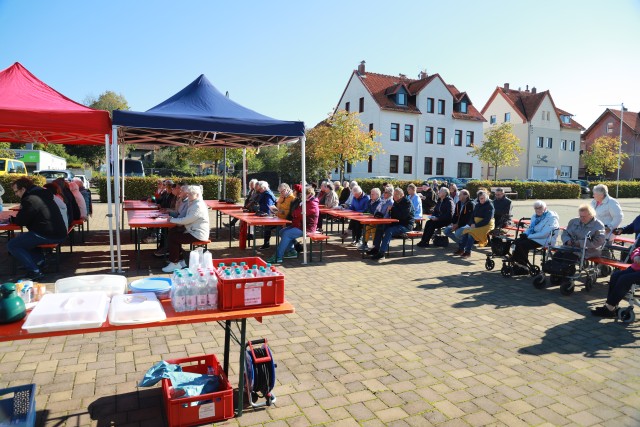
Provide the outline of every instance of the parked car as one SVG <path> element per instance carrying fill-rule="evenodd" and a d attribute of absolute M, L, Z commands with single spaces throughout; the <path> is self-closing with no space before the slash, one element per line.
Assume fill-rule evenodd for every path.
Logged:
<path fill-rule="evenodd" d="M 387 180 L 393 180 L 395 179 L 389 176 L 373 176 L 368 178 L 368 179 L 372 179 Z"/>
<path fill-rule="evenodd" d="M 450 184 L 456 184 L 459 190 L 460 189 L 464 189 L 466 183 L 462 181 L 458 178 L 443 176 L 434 176 L 432 177 L 426 178 L 427 181 L 431 181 L 436 180 L 440 183 L 443 181 L 447 181 Z"/>
<path fill-rule="evenodd" d="M 74 178 L 78 178 L 79 179 L 83 182 L 83 186 L 88 189 L 89 187 L 90 189 L 90 181 L 84 176 L 86 175 L 75 175 Z"/>
<path fill-rule="evenodd" d="M 47 184 L 59 178 L 64 178 L 67 182 L 74 178 L 74 174 L 68 170 L 41 170 L 39 171 L 34 171 L 32 175 L 39 175 L 45 177 Z"/>
<path fill-rule="evenodd" d="M 581 193 L 583 195 L 589 195 L 591 192 L 590 188 L 587 186 L 582 185 L 578 182 L 574 182 L 577 180 L 565 179 L 550 179 L 545 182 L 557 183 L 570 184 L 576 184 L 580 185 Z"/>

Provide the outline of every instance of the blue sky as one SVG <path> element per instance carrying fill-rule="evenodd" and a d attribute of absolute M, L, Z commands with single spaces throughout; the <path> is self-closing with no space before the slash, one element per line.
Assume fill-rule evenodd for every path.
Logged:
<path fill-rule="evenodd" d="M 402 73 L 415 78 L 422 68 L 467 92 L 480 110 L 496 86 L 509 82 L 512 88 L 534 86 L 540 91 L 549 89 L 557 106 L 576 115 L 575 119 L 587 128 L 605 108 L 600 104 L 618 104 L 623 101 L 631 111 L 640 111 L 640 57 L 637 46 L 640 35 L 640 0 L 614 0 L 607 2 L 593 0 L 483 1 L 361 1 L 357 0 L 291 1 L 219 1 L 161 0 L 60 1 L 0 0 L 0 70 L 18 61 L 46 83 L 78 102 L 111 89 L 125 96 L 132 110 L 147 111 L 204 73 L 222 93 L 228 90 L 232 99 L 263 114 L 285 120 L 302 120 L 311 127 L 324 118 L 335 106 L 351 74 L 361 60 L 366 60 L 368 71 L 394 75 Z"/>

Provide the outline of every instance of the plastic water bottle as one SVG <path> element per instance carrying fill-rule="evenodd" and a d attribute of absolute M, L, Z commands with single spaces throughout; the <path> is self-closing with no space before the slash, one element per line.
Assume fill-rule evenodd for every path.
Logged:
<path fill-rule="evenodd" d="M 208 278 L 204 276 L 204 272 L 200 272 L 197 281 L 197 310 L 208 310 Z"/>
<path fill-rule="evenodd" d="M 176 278 L 174 285 L 172 286 L 171 297 L 172 304 L 174 311 L 178 312 L 182 312 L 186 311 L 186 289 L 184 281 L 182 274 L 178 272 Z"/>
<path fill-rule="evenodd" d="M 189 271 L 187 279 L 186 306 L 186 311 L 192 311 L 196 310 L 197 306 L 197 292 L 198 294 L 197 286 L 197 282 L 196 278 L 193 273 Z"/>
<path fill-rule="evenodd" d="M 225 263 L 219 263 L 218 268 L 218 272 L 221 274 L 223 274 L 225 269 Z"/>
<path fill-rule="evenodd" d="M 218 309 L 218 279 L 212 270 L 209 276 L 209 279 L 207 285 L 207 301 L 208 309 L 213 310 Z"/>

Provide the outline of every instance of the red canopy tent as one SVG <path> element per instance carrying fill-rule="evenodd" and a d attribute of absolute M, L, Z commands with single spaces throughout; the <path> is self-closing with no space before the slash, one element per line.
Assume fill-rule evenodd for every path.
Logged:
<path fill-rule="evenodd" d="M 75 145 L 105 145 L 105 135 L 111 132 L 111 120 L 108 111 L 92 109 L 77 103 L 61 94 L 38 79 L 19 63 L 17 62 L 8 68 L 0 72 L 0 141 L 20 143 L 55 143 Z"/>

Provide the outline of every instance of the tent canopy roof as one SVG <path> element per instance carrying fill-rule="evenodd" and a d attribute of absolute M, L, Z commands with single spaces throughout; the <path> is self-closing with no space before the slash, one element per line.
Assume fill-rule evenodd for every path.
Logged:
<path fill-rule="evenodd" d="M 262 115 L 231 100 L 216 89 L 204 75 L 200 75 L 196 80 L 174 95 L 146 112 L 120 111 L 113 111 L 113 124 L 119 126 L 118 131 L 119 142 L 130 144 L 137 143 L 180 146 L 187 145 L 229 147 L 255 147 L 293 142 L 304 135 L 304 122 L 282 121 Z"/>
<path fill-rule="evenodd" d="M 0 72 L 0 141 L 23 143 L 57 143 L 82 145 L 105 144 L 105 134 L 110 133 L 111 120 L 107 111 L 91 109 L 66 97 L 41 81 L 17 62 L 8 68 Z"/>

